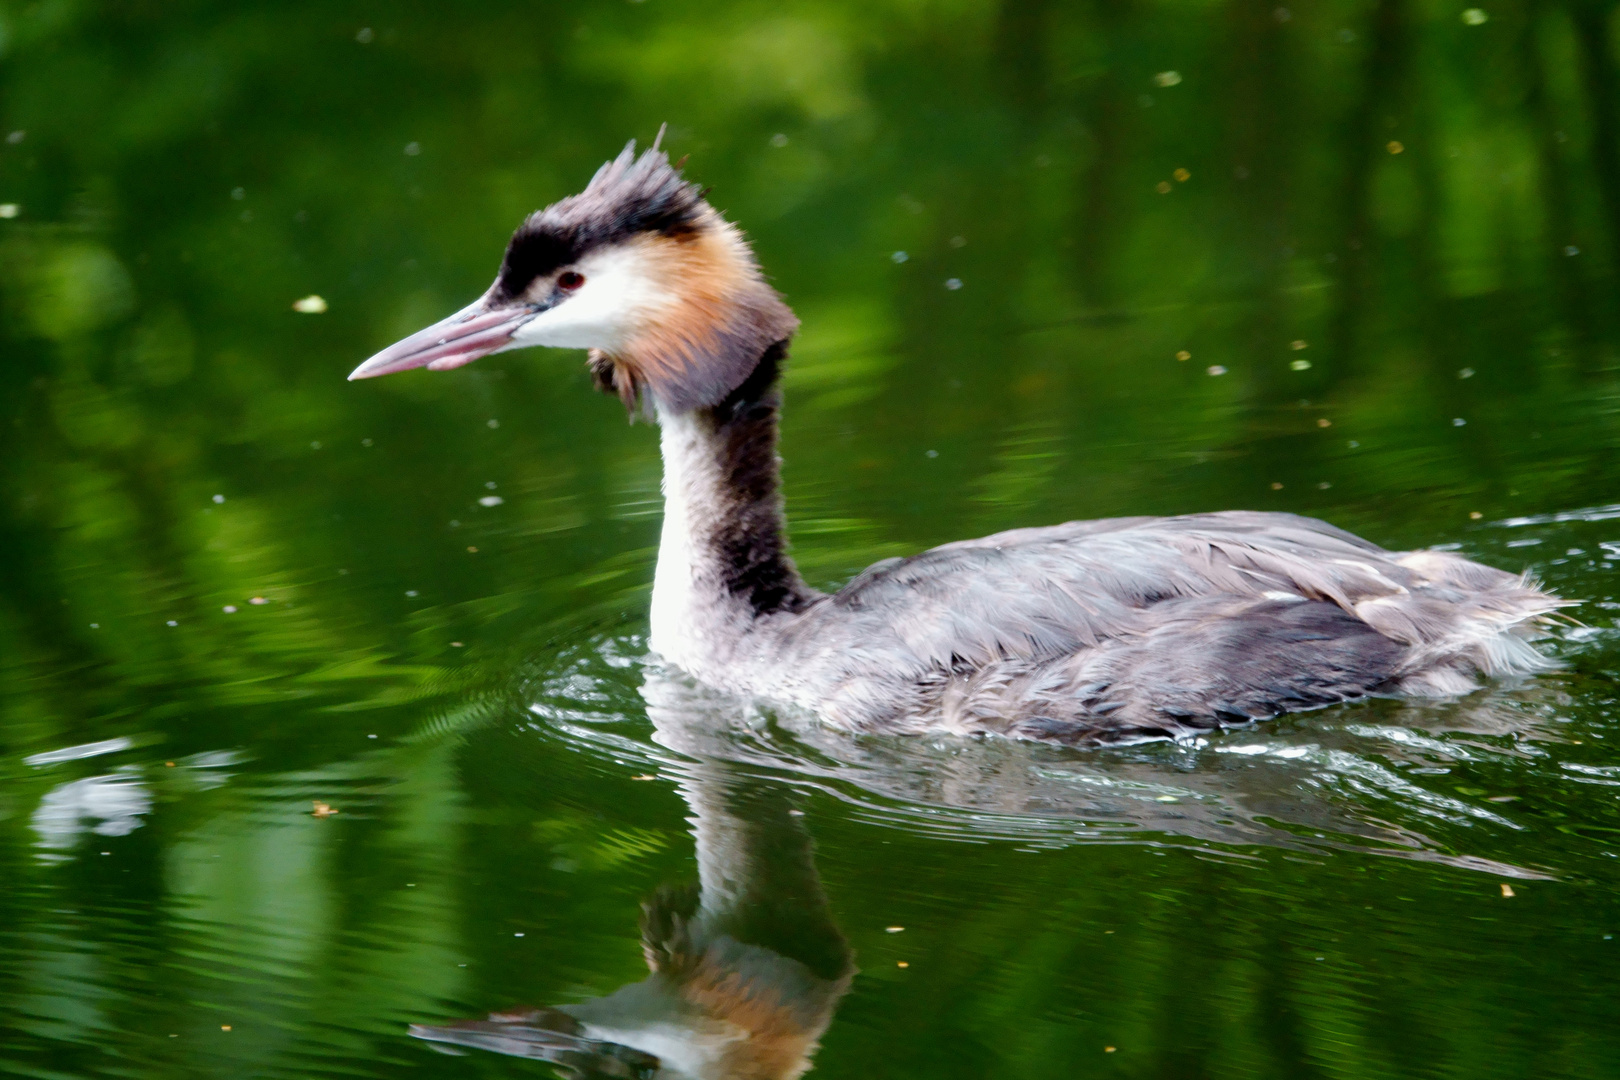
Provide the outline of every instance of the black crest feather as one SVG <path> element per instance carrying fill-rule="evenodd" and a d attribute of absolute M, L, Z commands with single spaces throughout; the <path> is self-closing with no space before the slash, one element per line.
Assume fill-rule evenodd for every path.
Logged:
<path fill-rule="evenodd" d="M 703 192 L 670 165 L 667 154 L 655 147 L 636 157 L 633 139 L 615 159 L 603 165 L 582 192 L 561 200 L 527 218 L 510 239 L 499 273 L 496 287 L 508 299 L 521 295 L 534 279 L 573 262 L 589 250 L 648 231 L 674 236 L 692 228 L 704 209 Z"/>

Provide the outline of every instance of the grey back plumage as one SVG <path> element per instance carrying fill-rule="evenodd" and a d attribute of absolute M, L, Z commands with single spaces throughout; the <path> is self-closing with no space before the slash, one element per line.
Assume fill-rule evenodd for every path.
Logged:
<path fill-rule="evenodd" d="M 1473 688 L 1475 677 L 1529 673 L 1553 666 L 1527 642 L 1539 619 L 1564 603 L 1524 578 L 1441 551 L 1389 552 L 1326 523 L 1289 514 L 1227 512 L 1166 518 L 1121 518 L 1009 531 L 878 564 L 800 613 L 775 620 L 755 656 L 778 672 L 775 682 L 837 724 L 856 730 L 953 730 L 1078 743 L 1172 736 L 1378 693 L 1450 694 Z"/>

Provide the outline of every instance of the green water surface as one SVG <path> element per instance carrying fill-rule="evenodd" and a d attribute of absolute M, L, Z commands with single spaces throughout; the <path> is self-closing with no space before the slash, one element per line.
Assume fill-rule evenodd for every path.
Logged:
<path fill-rule="evenodd" d="M 1279 8 L 1274 0 L 865 0 L 485 4 L 4 0 L 0 34 L 0 1074 L 36 1078 L 552 1076 L 553 1064 L 412 1038 L 408 1027 L 592 1000 L 647 977 L 641 923 L 655 946 L 698 875 L 693 832 L 729 822 L 753 838 L 733 928 L 758 969 L 817 971 L 819 992 L 780 991 L 804 1045 L 775 1066 L 704 1073 L 877 1078 L 1620 1077 L 1620 458 L 1620 28 L 1609 0 L 1330 0 Z M 1089 517 L 1245 508 L 1311 513 L 1394 548 L 1442 546 L 1542 580 L 1585 605 L 1545 643 L 1563 672 L 1442 702 L 1361 702 L 1178 745 L 1077 752 L 990 741 L 853 739 L 711 697 L 646 663 L 646 609 L 661 512 L 656 437 L 591 387 L 580 353 L 517 351 L 454 372 L 345 383 L 359 360 L 480 294 L 521 215 L 579 188 L 602 161 L 668 122 L 667 147 L 739 225 L 804 323 L 785 382 L 785 482 L 797 561 L 813 584 L 832 588 L 873 560 L 999 529 Z"/>

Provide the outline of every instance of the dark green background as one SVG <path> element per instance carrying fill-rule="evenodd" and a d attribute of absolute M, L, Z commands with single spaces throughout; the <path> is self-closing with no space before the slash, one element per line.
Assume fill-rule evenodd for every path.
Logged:
<path fill-rule="evenodd" d="M 1500 3 L 1469 19 L 1461 2 L 1017 2 L 402 4 L 9 1 L 0 14 L 0 204 L 0 400 L 0 1073 L 37 1077 L 545 1076 L 544 1066 L 487 1055 L 446 1059 L 404 1035 L 404 1025 L 604 993 L 639 976 L 639 899 L 692 872 L 684 806 L 658 772 L 635 665 L 659 523 L 656 439 L 590 386 L 579 354 L 513 352 L 451 374 L 342 381 L 373 350 L 477 296 L 520 216 L 577 188 L 628 139 L 656 133 L 748 235 L 804 323 L 786 382 L 785 474 L 797 559 L 815 584 L 835 585 L 873 559 L 1000 528 L 1106 515 L 1246 508 L 1305 511 L 1397 548 L 1447 544 L 1588 601 L 1557 642 L 1567 673 L 1431 705 L 1370 702 L 1178 747 L 1073 754 L 775 733 L 751 770 L 790 783 L 814 760 L 820 779 L 802 795 L 831 904 L 863 967 L 822 1045 L 818 1077 L 1612 1077 L 1620 1074 L 1620 789 L 1613 625 L 1620 531 L 1619 503 L 1620 26 L 1607 0 Z M 103 754 L 56 761 L 35 755 L 116 738 Z M 984 781 L 945 792 L 950 769 Z"/>

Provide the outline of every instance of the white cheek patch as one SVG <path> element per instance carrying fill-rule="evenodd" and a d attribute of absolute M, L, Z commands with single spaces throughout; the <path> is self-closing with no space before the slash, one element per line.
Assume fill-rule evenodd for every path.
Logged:
<path fill-rule="evenodd" d="M 596 348 L 611 352 L 620 350 L 642 330 L 648 318 L 668 306 L 673 299 L 652 273 L 651 259 L 634 245 L 623 245 L 592 253 L 571 267 L 585 278 L 584 284 L 556 305 L 524 325 L 514 334 L 511 347 L 542 346 L 569 348 Z"/>

